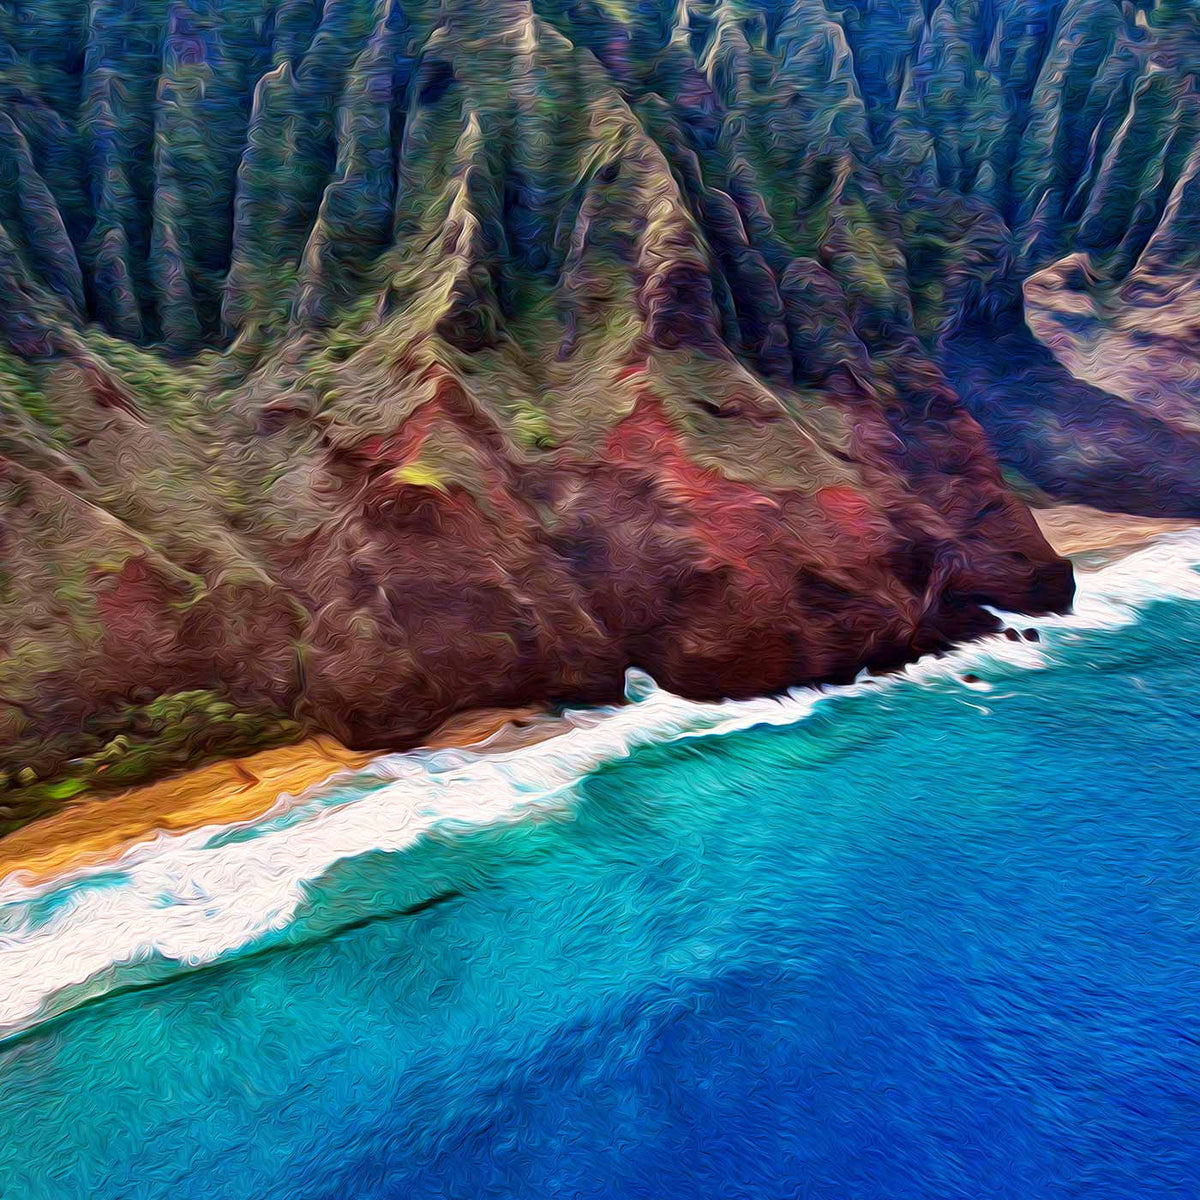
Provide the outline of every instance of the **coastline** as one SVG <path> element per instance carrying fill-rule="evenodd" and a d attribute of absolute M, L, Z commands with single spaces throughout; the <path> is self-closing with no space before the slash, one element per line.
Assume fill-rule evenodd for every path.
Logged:
<path fill-rule="evenodd" d="M 0 884 L 17 873 L 29 882 L 40 882 L 66 871 L 116 860 L 132 847 L 163 834 L 177 834 L 215 824 L 229 824 L 262 818 L 284 796 L 298 796 L 341 772 L 357 770 L 385 751 L 352 751 L 328 735 L 316 735 L 293 744 L 221 760 L 107 795 L 83 793 L 55 812 L 35 819 L 0 839 Z M 555 736 L 561 726 L 553 716 L 533 707 L 474 710 L 452 716 L 418 749 L 437 750 L 460 748 L 499 753 Z"/>
<path fill-rule="evenodd" d="M 282 796 L 299 795 L 340 772 L 358 769 L 384 751 L 352 751 L 328 735 L 316 735 L 294 744 L 220 761 L 105 796 L 83 793 L 53 813 L 34 820 L 0 839 L 0 884 L 15 874 L 33 884 L 74 869 L 117 860 L 131 848 L 163 834 L 176 834 L 214 824 L 227 824 L 256 819 L 270 811 Z M 1043 535 L 1056 552 L 1071 559 L 1079 571 L 1096 570 L 1132 553 L 1162 534 L 1195 527 L 1197 522 L 1110 513 L 1080 505 L 1057 504 L 1032 510 Z M 457 748 L 500 754 L 556 736 L 565 726 L 552 714 L 535 706 L 516 709 L 467 710 L 449 719 L 418 749 L 439 750 Z"/>

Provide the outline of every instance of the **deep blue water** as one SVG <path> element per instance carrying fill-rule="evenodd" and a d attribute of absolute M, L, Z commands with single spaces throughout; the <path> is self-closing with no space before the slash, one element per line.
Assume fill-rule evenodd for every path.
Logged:
<path fill-rule="evenodd" d="M 1152 605 L 1132 627 L 1048 635 L 1046 669 L 994 668 L 989 692 L 946 679 L 827 700 L 801 723 L 648 746 L 585 777 L 564 806 L 475 831 L 442 832 L 398 853 L 369 853 L 332 867 L 306 902 L 334 932 L 95 1000 L 0 1047 L 0 1195 L 6 1200 L 154 1197 L 257 1200 L 279 1197 L 815 1197 L 893 1200 L 910 1197 L 1197 1197 L 1200 1181 L 1200 604 L 1175 600 Z"/>

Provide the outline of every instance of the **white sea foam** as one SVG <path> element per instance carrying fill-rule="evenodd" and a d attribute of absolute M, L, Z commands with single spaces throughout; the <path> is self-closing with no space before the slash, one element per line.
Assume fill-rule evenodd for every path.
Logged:
<path fill-rule="evenodd" d="M 538 810 L 567 808 L 580 778 L 642 745 L 803 720 L 826 695 L 847 696 L 905 685 L 961 684 L 965 673 L 1034 669 L 1049 665 L 1073 633 L 1118 628 L 1136 622 L 1140 610 L 1157 597 L 1200 601 L 1200 532 L 1170 535 L 1099 572 L 1081 575 L 1074 613 L 1036 621 L 1044 639 L 1037 643 L 990 637 L 880 679 L 864 676 L 846 688 L 795 690 L 784 697 L 708 704 L 690 702 L 654 687 L 645 677 L 631 672 L 629 706 L 570 715 L 566 733 L 504 754 L 454 750 L 383 756 L 352 779 L 336 779 L 266 818 L 237 827 L 241 837 L 229 838 L 230 827 L 209 827 L 138 844 L 117 861 L 37 884 L 14 875 L 0 884 L 0 1037 L 8 1036 L 121 982 L 121 972 L 139 964 L 152 975 L 211 962 L 257 942 L 292 923 L 309 887 L 337 862 L 375 851 L 402 851 L 436 828 L 464 829 L 517 820 Z"/>

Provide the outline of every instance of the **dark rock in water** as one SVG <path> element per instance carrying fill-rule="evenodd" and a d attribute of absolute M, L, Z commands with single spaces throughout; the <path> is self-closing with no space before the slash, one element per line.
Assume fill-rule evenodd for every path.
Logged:
<path fill-rule="evenodd" d="M 1009 627 L 1004 630 L 1004 635 L 1007 640 L 1015 642 L 1021 640 L 1021 636 L 1016 629 Z"/>
<path fill-rule="evenodd" d="M 1040 642 L 1040 632 L 1035 628 L 1031 627 L 1024 630 L 1024 639 L 1030 642 Z"/>
<path fill-rule="evenodd" d="M 980 677 L 972 673 L 962 675 L 962 681 L 969 684 L 975 684 L 981 682 Z"/>

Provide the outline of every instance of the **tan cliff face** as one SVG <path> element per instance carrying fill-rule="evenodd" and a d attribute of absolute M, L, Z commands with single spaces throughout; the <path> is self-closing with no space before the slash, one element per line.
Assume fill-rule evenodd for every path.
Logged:
<path fill-rule="evenodd" d="M 1021 391 L 1039 344 L 1057 370 L 1087 374 L 1021 308 L 1062 315 L 1063 262 L 1087 254 L 1087 302 L 1107 321 L 1106 297 L 1146 308 L 1186 283 L 1197 123 L 1184 68 L 1194 31 L 1172 13 L 1093 0 L 1016 5 L 694 2 L 655 5 L 389 2 L 108 6 L 60 0 L 33 30 L 14 27 L 0 77 L 0 160 L 8 182 L 0 212 L 0 273 L 7 291 L 0 362 L 1 738 L 11 746 L 53 741 L 59 761 L 78 751 L 74 733 L 161 693 L 202 689 L 366 746 L 414 740 L 458 708 L 612 698 L 631 664 L 688 695 L 758 692 L 891 664 L 988 625 L 985 605 L 1041 611 L 1070 603 L 1071 574 L 1002 483 L 993 447 L 1050 489 L 1072 478 L 1056 380 Z M 1131 400 L 1122 419 L 1131 463 L 1142 453 Z M 1155 449 L 1185 500 L 1189 467 Z M 1014 390 L 1015 426 L 993 400 Z M 990 329 L 1014 332 L 1007 361 Z"/>

